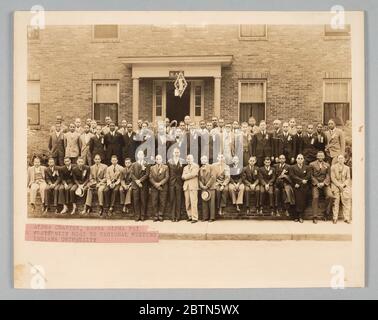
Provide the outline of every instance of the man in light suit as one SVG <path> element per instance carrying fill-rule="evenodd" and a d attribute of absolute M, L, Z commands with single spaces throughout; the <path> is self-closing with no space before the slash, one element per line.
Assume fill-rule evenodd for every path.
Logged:
<path fill-rule="evenodd" d="M 105 189 L 106 187 L 106 174 L 107 166 L 101 163 L 101 158 L 99 154 L 94 155 L 94 164 L 90 168 L 90 179 L 88 185 L 87 195 L 85 204 L 87 208 L 91 212 L 93 198 L 93 194 L 97 191 L 99 210 L 99 216 L 103 216 L 104 203 L 104 199 L 106 199 Z"/>
<path fill-rule="evenodd" d="M 225 158 L 223 154 L 219 154 L 217 158 L 217 162 L 212 165 L 212 170 L 213 176 L 215 180 L 214 184 L 214 188 L 216 192 L 216 207 L 218 210 L 219 215 L 223 215 L 222 210 L 227 204 L 227 196 L 229 191 L 228 186 L 230 179 L 230 170 L 229 166 L 225 162 Z"/>
<path fill-rule="evenodd" d="M 87 125 L 84 126 L 84 131 L 80 136 L 79 140 L 79 144 L 81 156 L 84 160 L 84 164 L 91 166 L 92 164 L 92 155 L 90 151 L 90 141 L 93 136 L 93 135 L 90 131 L 90 127 Z"/>
<path fill-rule="evenodd" d="M 185 199 L 185 204 L 189 222 L 190 220 L 192 224 L 198 222 L 198 177 L 199 167 L 194 161 L 193 155 L 189 154 L 187 157 L 187 164 L 183 170 L 182 178 L 184 182 L 183 187 Z"/>
<path fill-rule="evenodd" d="M 115 199 L 116 201 L 116 196 L 119 192 L 121 180 L 121 176 L 123 169 L 123 167 L 118 164 L 118 158 L 115 154 L 111 158 L 111 165 L 107 167 L 106 174 L 106 187 L 105 192 L 108 198 L 106 202 L 109 206 L 108 214 L 109 218 L 111 216 L 114 209 Z M 110 197 L 110 202 L 109 200 Z"/>
<path fill-rule="evenodd" d="M 45 204 L 45 190 L 46 186 L 45 177 L 45 170 L 46 168 L 40 164 L 40 158 L 36 157 L 37 158 L 34 158 L 33 166 L 29 167 L 28 170 L 28 186 L 30 189 L 30 203 L 32 207 L 32 211 L 34 212 L 35 208 L 36 196 L 38 191 L 40 192 L 42 203 L 43 208 Z"/>
<path fill-rule="evenodd" d="M 155 214 L 154 221 L 163 221 L 163 215 L 165 208 L 167 196 L 168 189 L 169 171 L 168 166 L 162 163 L 162 156 L 158 154 L 155 158 L 156 164 L 150 168 L 149 179 L 151 186 L 151 194 L 153 211 Z"/>
<path fill-rule="evenodd" d="M 333 207 L 333 223 L 336 224 L 338 219 L 339 213 L 340 201 L 342 205 L 342 211 L 345 223 L 350 224 L 351 214 L 351 186 L 350 167 L 344 164 L 346 158 L 342 155 L 337 156 L 338 162 L 331 166 L 331 188 L 335 197 Z"/>
<path fill-rule="evenodd" d="M 332 203 L 333 195 L 330 186 L 330 165 L 324 161 L 325 157 L 323 150 L 317 153 L 317 160 L 310 163 L 311 172 L 312 190 L 312 205 L 313 221 L 316 225 L 318 217 L 318 211 L 319 195 L 322 191 L 325 196 L 326 210 L 324 214 L 324 219 L 327 220 L 330 215 L 330 211 Z"/>
<path fill-rule="evenodd" d="M 344 155 L 345 153 L 345 137 L 344 132 L 340 129 L 336 128 L 335 121 L 331 119 L 328 122 L 328 131 L 325 132 L 327 140 L 327 144 L 325 148 L 326 155 L 330 159 L 330 163 L 334 164 L 335 163 L 337 162 L 337 156 L 341 154 Z"/>
<path fill-rule="evenodd" d="M 48 166 L 45 171 L 45 180 L 47 184 L 45 191 L 45 208 L 44 213 L 47 213 L 50 209 L 51 198 L 53 197 L 53 205 L 54 205 L 56 209 L 55 213 L 59 212 L 58 211 L 58 201 L 59 189 L 61 180 L 59 174 L 59 172 L 57 166 L 55 166 L 55 162 L 54 158 L 50 157 L 48 161 Z"/>
<path fill-rule="evenodd" d="M 202 165 L 199 170 L 199 186 L 201 191 L 206 191 L 210 193 L 210 199 L 206 200 L 202 199 L 202 221 L 206 221 L 208 220 L 211 222 L 215 221 L 215 193 L 214 184 L 215 180 L 212 174 L 212 168 L 210 164 L 206 155 L 201 156 L 201 163 Z"/>
<path fill-rule="evenodd" d="M 80 135 L 76 130 L 75 124 L 71 123 L 69 126 L 69 132 L 67 132 L 64 136 L 65 156 L 70 158 L 71 159 L 71 163 L 75 164 L 78 156 L 79 156 L 80 152 L 79 145 L 79 137 Z"/>
<path fill-rule="evenodd" d="M 64 134 L 61 128 L 61 126 L 60 122 L 57 122 L 55 126 L 53 131 L 50 134 L 48 146 L 48 151 L 49 149 L 50 156 L 54 158 L 55 164 L 62 166 L 64 161 L 65 151 L 64 138 Z"/>

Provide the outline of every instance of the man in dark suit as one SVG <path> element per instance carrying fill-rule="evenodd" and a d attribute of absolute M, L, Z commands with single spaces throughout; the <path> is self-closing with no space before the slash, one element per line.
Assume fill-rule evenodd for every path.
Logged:
<path fill-rule="evenodd" d="M 302 125 L 297 125 L 296 128 L 296 132 L 293 136 L 294 142 L 294 147 L 295 153 L 294 151 L 295 157 L 296 157 L 303 152 L 303 129 Z"/>
<path fill-rule="evenodd" d="M 251 208 L 253 208 L 256 213 L 259 207 L 260 199 L 260 193 L 259 178 L 258 173 L 259 169 L 256 164 L 256 158 L 257 157 L 253 156 L 249 158 L 248 165 L 243 168 L 242 179 L 245 186 L 246 204 L 247 210 L 247 214 L 251 213 Z M 251 207 L 251 199 L 253 194 L 255 194 L 255 206 Z"/>
<path fill-rule="evenodd" d="M 83 193 L 86 192 L 88 181 L 89 183 L 90 173 L 90 167 L 86 165 L 84 165 L 85 161 L 83 157 L 79 157 L 77 160 L 77 165 L 73 167 L 72 171 L 74 183 L 70 190 L 70 198 L 72 199 L 73 207 L 72 212 L 71 210 L 71 215 L 75 214 L 76 210 L 76 193 L 75 193 L 78 188 L 81 188 L 83 191 Z M 84 206 L 84 210 L 80 213 L 83 214 L 87 213 L 87 208 L 85 204 Z"/>
<path fill-rule="evenodd" d="M 173 151 L 173 155 L 171 159 L 170 158 L 168 162 L 169 174 L 169 199 L 172 217 L 172 221 L 180 221 L 181 210 L 183 191 L 183 179 L 182 181 L 183 166 L 182 159 L 180 159 L 180 149 L 176 147 Z"/>
<path fill-rule="evenodd" d="M 60 168 L 59 173 L 61 180 L 62 183 L 59 188 L 58 202 L 62 204 L 63 204 L 63 208 L 60 214 L 65 214 L 68 210 L 68 205 L 72 203 L 74 199 L 71 199 L 70 194 L 70 189 L 72 188 L 74 184 L 73 173 L 72 174 L 73 167 L 71 163 L 71 159 L 69 157 L 65 157 L 64 160 L 64 166 Z"/>
<path fill-rule="evenodd" d="M 46 185 L 45 192 L 45 204 L 44 213 L 47 213 L 50 209 L 51 201 L 52 196 L 53 198 L 53 205 L 56 209 L 55 213 L 58 213 L 58 200 L 59 190 L 61 179 L 59 175 L 58 167 L 56 165 L 55 167 L 55 162 L 54 158 L 50 157 L 48 161 L 48 166 L 45 171 L 45 178 L 47 186 Z"/>
<path fill-rule="evenodd" d="M 155 159 L 156 164 L 150 167 L 149 180 L 151 185 L 151 189 L 152 207 L 155 214 L 154 221 L 163 221 L 163 216 L 165 209 L 166 202 L 168 189 L 169 171 L 168 166 L 162 163 L 162 156 L 158 154 Z"/>
<path fill-rule="evenodd" d="M 259 214 L 262 215 L 263 213 L 263 207 L 266 194 L 267 192 L 269 196 L 269 205 L 271 210 L 271 214 L 273 217 L 274 213 L 274 184 L 276 177 L 275 169 L 271 165 L 271 158 L 269 157 L 265 157 L 264 162 L 264 166 L 259 169 L 259 182 L 261 186 L 260 191 L 260 195 L 261 199 L 260 204 L 260 209 Z"/>
<path fill-rule="evenodd" d="M 267 157 L 271 158 L 272 161 L 273 159 L 273 154 L 272 150 L 273 146 L 273 142 L 272 135 L 266 131 L 266 123 L 265 121 L 261 121 L 259 127 L 260 131 L 254 135 L 253 135 L 251 143 L 252 143 L 252 154 L 256 156 L 258 166 L 262 166 L 263 164 L 264 159 Z"/>
<path fill-rule="evenodd" d="M 124 162 L 125 166 L 122 171 L 121 177 L 120 196 L 120 204 L 123 205 L 122 213 L 128 213 L 128 207 L 131 203 L 132 185 L 131 171 L 132 167 L 132 163 L 130 158 L 126 158 Z"/>
<path fill-rule="evenodd" d="M 312 162 L 316 160 L 317 155 L 317 151 L 315 145 L 315 141 L 316 139 L 314 135 L 313 130 L 314 128 L 312 124 L 307 125 L 307 132 L 303 134 L 303 148 L 302 153 L 305 159 L 306 164 L 310 164 Z"/>
<path fill-rule="evenodd" d="M 279 163 L 279 156 L 283 154 L 287 160 L 288 162 L 293 164 L 295 161 L 295 159 L 294 140 L 292 136 L 289 132 L 289 124 L 288 122 L 284 122 L 282 126 L 282 131 L 277 137 L 276 146 L 275 144 L 274 156 L 276 160 L 276 163 Z"/>
<path fill-rule="evenodd" d="M 101 161 L 105 161 L 104 142 L 104 137 L 102 134 L 102 128 L 99 124 L 96 128 L 96 132 L 95 133 L 91 138 L 89 144 L 90 153 L 94 156 L 97 155 L 99 155 L 101 159 Z"/>
<path fill-rule="evenodd" d="M 116 127 L 114 123 L 112 121 L 109 125 L 109 132 L 104 136 L 105 156 L 108 165 L 112 164 L 111 163 L 111 156 L 116 155 L 118 159 L 120 159 L 123 145 L 123 140 L 122 135 L 118 132 L 116 131 Z"/>
<path fill-rule="evenodd" d="M 289 175 L 289 171 L 290 167 L 286 162 L 286 158 L 284 154 L 279 155 L 279 163 L 275 164 L 274 166 L 276 173 L 276 180 L 274 184 L 274 188 L 276 211 L 276 215 L 280 216 L 282 211 L 285 210 L 285 214 L 288 218 L 289 214 L 289 210 L 290 206 L 295 204 L 294 194 L 291 185 L 291 180 Z"/>
<path fill-rule="evenodd" d="M 132 189 L 132 194 L 135 217 L 135 221 L 144 221 L 147 209 L 148 193 L 148 187 L 149 167 L 147 163 L 144 158 L 144 153 L 141 149 L 137 154 L 137 161 L 133 164 L 131 169 Z"/>
<path fill-rule="evenodd" d="M 122 151 L 123 156 L 123 160 L 124 162 L 126 158 L 130 158 L 133 163 L 135 160 L 136 141 L 134 139 L 136 134 L 133 130 L 133 125 L 129 122 L 126 127 L 126 131 L 124 132 L 122 136 L 123 142 L 123 153 Z"/>
<path fill-rule="evenodd" d="M 314 145 L 317 151 L 321 151 L 325 152 L 325 148 L 327 144 L 327 139 L 325 134 L 323 131 L 323 125 L 320 123 L 319 123 L 316 128 L 316 132 L 314 134 L 315 138 L 315 142 Z"/>
<path fill-rule="evenodd" d="M 50 134 L 48 146 L 48 149 L 50 153 L 50 156 L 55 159 L 54 160 L 56 165 L 63 166 L 64 159 L 65 153 L 64 138 L 64 134 L 62 130 L 61 131 L 61 126 L 60 122 L 57 122 L 55 126 L 53 131 Z"/>
<path fill-rule="evenodd" d="M 202 202 L 202 221 L 206 221 L 208 220 L 211 222 L 215 221 L 215 201 L 216 196 L 214 186 L 215 180 L 212 173 L 212 166 L 208 163 L 208 159 L 206 155 L 202 155 L 201 160 L 202 165 L 199 170 L 199 186 L 201 191 L 207 191 L 210 195 L 210 199 L 205 200 L 201 198 Z"/>

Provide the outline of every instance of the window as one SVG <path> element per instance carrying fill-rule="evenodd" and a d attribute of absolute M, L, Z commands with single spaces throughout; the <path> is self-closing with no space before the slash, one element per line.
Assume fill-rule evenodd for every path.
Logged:
<path fill-rule="evenodd" d="M 337 125 L 345 125 L 346 121 L 350 120 L 350 81 L 346 79 L 334 79 L 330 80 L 324 80 L 324 105 L 323 109 L 324 119 L 324 123 L 327 124 L 330 119 L 334 119 Z"/>
<path fill-rule="evenodd" d="M 117 25 L 94 25 L 93 28 L 93 40 L 98 41 L 118 41 L 119 39 L 119 26 Z"/>
<path fill-rule="evenodd" d="M 40 30 L 39 26 L 28 26 L 27 29 L 27 39 L 30 40 L 39 40 L 40 38 Z"/>
<path fill-rule="evenodd" d="M 346 36 L 346 37 L 350 36 L 350 25 L 343 25 L 337 26 L 329 25 L 325 25 L 325 36 L 329 36 L 331 37 L 338 36 L 342 36 L 342 37 Z"/>
<path fill-rule="evenodd" d="M 118 117 L 119 95 L 119 85 L 118 81 L 95 81 L 93 84 L 93 98 L 94 104 L 93 109 L 94 119 L 100 123 L 105 123 L 105 117 L 109 116 L 116 123 L 118 123 Z"/>
<path fill-rule="evenodd" d="M 266 40 L 267 38 L 267 25 L 262 25 L 244 24 L 239 26 L 239 39 L 244 40 Z"/>
<path fill-rule="evenodd" d="M 239 82 L 239 118 L 240 122 L 247 121 L 250 116 L 253 116 L 256 120 L 258 122 L 265 119 L 266 93 L 266 82 L 262 80 L 251 80 L 247 81 L 243 81 Z"/>
<path fill-rule="evenodd" d="M 163 106 L 162 99 L 163 101 L 162 89 L 162 85 L 156 85 L 155 88 L 155 107 L 156 117 L 162 117 L 163 115 Z"/>
<path fill-rule="evenodd" d="M 38 81 L 28 81 L 27 102 L 27 110 L 28 124 L 31 125 L 40 125 L 40 82 Z"/>
<path fill-rule="evenodd" d="M 195 86 L 194 97 L 195 102 L 194 109 L 194 114 L 196 117 L 200 117 L 202 116 L 201 111 L 202 113 L 202 86 L 198 85 Z"/>

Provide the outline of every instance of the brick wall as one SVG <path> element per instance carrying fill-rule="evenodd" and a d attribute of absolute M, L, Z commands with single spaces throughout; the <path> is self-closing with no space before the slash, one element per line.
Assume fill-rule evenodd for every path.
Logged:
<path fill-rule="evenodd" d="M 304 123 L 322 120 L 323 79 L 326 73 L 350 78 L 351 66 L 350 39 L 330 40 L 324 37 L 324 26 L 268 26 L 268 39 L 264 41 L 241 41 L 238 36 L 238 26 L 229 26 L 223 25 L 204 28 L 190 28 L 183 26 L 171 28 L 154 28 L 150 26 L 120 26 L 120 42 L 92 42 L 92 26 L 48 26 L 41 32 L 40 41 L 29 42 L 28 51 L 28 79 L 39 79 L 41 86 L 41 125 L 39 130 L 31 130 L 29 136 L 30 151 L 36 149 L 39 143 L 46 144 L 45 131 L 54 123 L 56 114 L 62 114 L 67 124 L 77 117 L 84 119 L 92 115 L 92 80 L 109 79 L 116 79 L 120 81 L 120 101 L 119 112 L 120 118 L 132 119 L 132 88 L 131 69 L 121 63 L 119 57 L 124 56 L 224 55 L 233 55 L 234 59 L 231 66 L 222 68 L 221 105 L 221 116 L 230 121 L 238 117 L 238 81 L 242 79 L 263 78 L 267 80 L 267 119 L 270 123 L 274 118 L 287 119 L 292 116 Z M 141 79 L 140 84 L 140 117 L 148 120 L 152 120 L 152 79 Z M 213 87 L 212 79 L 205 79 L 205 118 L 209 119 L 213 114 Z"/>

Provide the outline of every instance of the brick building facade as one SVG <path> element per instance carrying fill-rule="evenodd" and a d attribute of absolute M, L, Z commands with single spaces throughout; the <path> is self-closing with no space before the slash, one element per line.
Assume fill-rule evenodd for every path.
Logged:
<path fill-rule="evenodd" d="M 29 153 L 47 149 L 47 133 L 58 114 L 63 115 L 66 125 L 78 117 L 82 119 L 95 118 L 102 121 L 105 115 L 109 114 L 119 122 L 124 118 L 135 123 L 138 118 L 151 121 L 168 116 L 181 118 L 185 112 L 177 113 L 178 107 L 188 111 L 196 121 L 218 115 L 227 121 L 244 120 L 251 114 L 260 120 L 265 118 L 270 124 L 276 118 L 284 120 L 294 117 L 303 124 L 327 121 L 330 117 L 337 118 L 337 122 L 342 125 L 351 118 L 351 53 L 349 29 L 331 30 L 325 25 L 302 26 L 286 25 L 222 25 L 190 26 L 114 25 L 89 26 L 48 26 L 42 30 L 28 33 L 28 85 Z M 182 98 L 174 97 L 172 74 L 181 70 L 189 84 Z"/>

